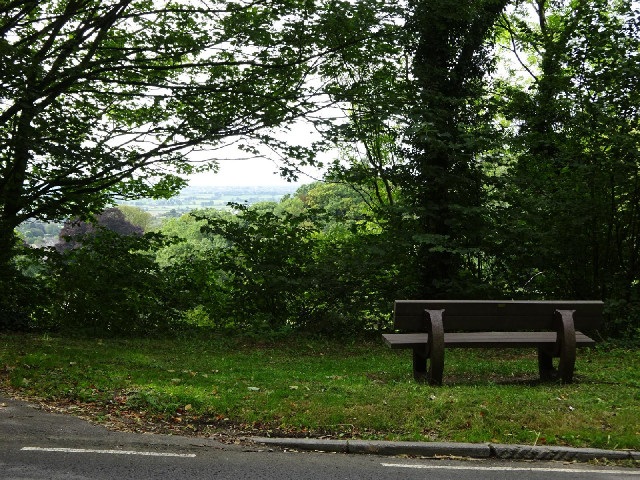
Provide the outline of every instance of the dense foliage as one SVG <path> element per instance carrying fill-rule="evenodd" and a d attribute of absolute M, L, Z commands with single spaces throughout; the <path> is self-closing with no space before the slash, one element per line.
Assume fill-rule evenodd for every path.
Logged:
<path fill-rule="evenodd" d="M 41 250 L 24 247 L 20 268 L 24 272 L 23 283 L 39 285 L 39 297 L 31 299 L 31 308 L 19 326 L 89 333 L 97 335 L 156 333 L 202 327 L 246 332 L 283 332 L 299 329 L 331 335 L 354 334 L 387 327 L 393 298 L 409 296 L 412 267 L 402 248 L 369 219 L 366 204 L 357 193 L 343 185 L 318 183 L 301 187 L 295 196 L 284 198 L 280 203 L 264 202 L 248 207 L 236 204 L 234 213 L 212 210 L 199 210 L 175 219 L 168 219 L 157 232 L 141 235 L 140 229 L 104 221 L 114 216 L 111 209 L 99 217 L 95 225 L 70 222 L 60 235 L 63 243 L 40 254 Z"/>
<path fill-rule="evenodd" d="M 231 126 L 275 125 L 314 109 L 309 97 L 289 99 L 284 92 L 308 75 L 314 77 L 325 99 L 343 108 L 344 121 L 323 118 L 321 132 L 342 150 L 323 182 L 307 185 L 282 201 L 235 207 L 231 212 L 204 210 L 164 221 L 156 233 L 139 236 L 97 235 L 64 255 L 26 250 L 11 238 L 10 247 L 19 251 L 3 275 L 10 279 L 0 309 L 16 317 L 5 324 L 101 329 L 121 333 L 193 326 L 246 331 L 282 331 L 298 329 L 342 335 L 387 327 L 394 298 L 455 298 L 604 299 L 607 307 L 606 335 L 637 335 L 640 322 L 640 14 L 630 0 L 531 0 L 515 2 L 504 0 L 413 0 L 406 3 L 329 2 L 309 13 L 314 33 L 323 33 L 322 41 L 310 39 L 306 24 L 293 18 L 302 4 L 283 2 L 283 9 L 271 13 L 245 5 L 224 16 L 222 31 L 256 43 L 257 59 L 266 60 L 273 48 L 284 63 L 274 70 L 262 63 L 210 65 L 209 77 L 196 75 L 135 118 L 122 111 L 114 118 L 135 127 L 152 120 L 165 140 L 171 128 L 165 117 L 152 117 L 166 107 L 181 105 L 173 114 L 198 141 L 214 141 L 200 136 L 212 125 L 223 137 Z M 59 200 L 61 212 L 102 208 L 114 194 L 145 194 L 135 176 L 85 196 L 80 190 Z M 257 72 L 266 78 L 260 98 L 244 98 L 242 91 L 205 99 L 196 94 L 202 86 L 216 91 L 231 75 L 234 88 L 256 79 Z M 32 155 L 36 165 L 56 170 L 69 159 L 54 151 L 48 163 Z M 211 34 L 173 9 L 172 20 L 188 23 L 195 39 Z M 87 132 L 77 134 L 78 162 L 88 161 Z M 310 68 L 296 53 L 323 52 L 323 61 Z M 308 159 L 295 145 L 289 152 L 287 170 Z M 7 203 L 11 174 L 0 181 L 0 197 L 7 213 L 11 204 Z M 132 211 L 129 217 L 151 229 L 149 218 Z M 249 19 L 261 27 L 250 33 L 245 26 Z M 187 36 L 177 36 L 178 45 L 191 45 Z M 35 166 L 27 176 L 42 179 Z M 63 115 L 43 108 L 42 115 Z M 171 75 L 163 70 L 154 81 Z M 285 95 L 287 105 L 273 101 Z"/>
<path fill-rule="evenodd" d="M 77 217 L 73 219 L 66 221 L 59 233 L 60 240 L 55 244 L 56 250 L 63 251 L 80 247 L 87 237 L 99 235 L 106 230 L 113 232 L 122 236 L 133 235 L 142 235 L 143 228 L 128 221 L 120 209 L 116 208 L 109 208 L 92 218 L 93 222 L 86 222 Z"/>
<path fill-rule="evenodd" d="M 503 184 L 496 196 L 502 203 L 496 218 L 504 222 L 499 230 L 503 241 L 496 253 L 503 259 L 507 282 L 527 286 L 522 292 L 550 297 L 598 298 L 607 299 L 614 328 L 632 333 L 640 312 L 640 61 L 640 12 L 633 9 L 631 2 L 591 0 L 563 5 L 539 3 L 535 27 L 514 15 L 503 19 L 507 35 L 529 52 L 540 52 L 535 65 L 530 67 L 532 84 L 528 90 L 505 85 L 506 102 L 504 112 L 508 119 L 518 125 L 509 140 L 511 159 Z"/>
<path fill-rule="evenodd" d="M 309 161 L 308 149 L 280 141 L 273 131 L 321 109 L 330 100 L 319 91 L 318 82 L 309 82 L 324 62 L 341 53 L 359 49 L 363 41 L 383 34 L 388 23 L 385 3 L 361 2 L 363 15 L 351 16 L 344 8 L 354 2 L 292 0 L 228 1 L 188 0 L 161 1 L 141 0 L 45 0 L 1 2 L 0 7 L 0 287 L 9 282 L 15 227 L 29 219 L 58 221 L 75 216 L 86 217 L 100 212 L 116 199 L 145 197 L 168 198 L 187 183 L 180 175 L 217 168 L 208 150 L 217 150 L 230 142 L 253 148 L 264 143 L 299 162 Z M 350 17 L 348 24 L 339 20 Z"/>

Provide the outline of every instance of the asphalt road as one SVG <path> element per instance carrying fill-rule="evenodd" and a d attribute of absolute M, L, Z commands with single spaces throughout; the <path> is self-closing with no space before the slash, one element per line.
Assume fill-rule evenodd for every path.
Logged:
<path fill-rule="evenodd" d="M 566 464 L 555 462 L 509 462 L 490 460 L 463 461 L 385 457 L 378 456 L 276 451 L 253 445 L 226 445 L 210 439 L 113 432 L 71 416 L 47 413 L 15 400 L 0 398 L 0 419 L 0 478 L 5 479 L 174 479 L 307 479 L 468 479 L 478 480 L 517 477 L 521 480 L 576 479 L 640 479 L 640 469 L 594 467 L 583 464 Z"/>

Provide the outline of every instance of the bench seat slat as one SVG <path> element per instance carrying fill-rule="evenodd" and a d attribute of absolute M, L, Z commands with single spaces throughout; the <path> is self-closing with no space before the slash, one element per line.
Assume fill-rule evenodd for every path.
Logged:
<path fill-rule="evenodd" d="M 557 336 L 556 332 L 495 332 L 461 333 L 453 332 L 444 334 L 445 348 L 472 348 L 495 347 L 511 348 L 520 347 L 535 347 L 555 344 Z M 405 333 L 403 334 L 382 334 L 385 341 L 392 349 L 402 349 L 418 347 L 427 343 L 429 334 L 423 333 Z M 581 332 L 576 331 L 576 345 L 581 347 L 594 346 L 595 341 Z"/>

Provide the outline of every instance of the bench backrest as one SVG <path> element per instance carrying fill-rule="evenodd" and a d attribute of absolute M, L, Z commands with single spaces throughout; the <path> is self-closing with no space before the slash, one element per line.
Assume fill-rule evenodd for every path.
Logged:
<path fill-rule="evenodd" d="M 524 301 L 438 300 L 396 300 L 394 308 L 394 329 L 415 332 L 425 331 L 424 314 L 425 309 L 439 310 L 444 309 L 443 324 L 445 331 L 507 331 L 530 330 L 554 330 L 554 314 L 556 310 L 575 310 L 574 323 L 576 330 L 592 330 L 600 327 L 603 320 L 603 301 Z"/>

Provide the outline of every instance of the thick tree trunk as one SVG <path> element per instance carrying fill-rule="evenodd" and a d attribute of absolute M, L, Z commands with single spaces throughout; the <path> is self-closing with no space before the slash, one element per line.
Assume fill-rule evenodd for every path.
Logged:
<path fill-rule="evenodd" d="M 13 254 L 13 248 L 15 240 L 14 235 L 14 226 L 3 219 L 0 219 L 0 284 L 9 272 L 10 261 Z"/>
<path fill-rule="evenodd" d="M 34 140 L 33 129 L 31 123 L 34 117 L 34 107 L 25 100 L 24 105 L 30 105 L 23 108 L 17 122 L 16 129 L 9 144 L 7 165 L 3 171 L 0 186 L 0 315 L 6 318 L 0 319 L 0 327 L 9 328 L 17 327 L 17 325 L 11 325 L 12 319 L 17 318 L 14 311 L 16 307 L 13 295 L 16 285 L 16 273 L 12 263 L 16 245 L 15 228 L 20 224 L 20 213 L 24 205 L 24 184 L 31 155 L 30 149 Z"/>
<path fill-rule="evenodd" d="M 415 192 L 411 194 L 414 208 L 420 212 L 423 241 L 420 246 L 419 259 L 425 299 L 464 294 L 456 285 L 463 263 L 461 255 L 455 251 L 469 238 L 478 237 L 471 230 L 476 227 L 465 219 L 473 207 L 477 207 L 479 195 L 469 190 L 477 187 L 473 163 L 479 144 L 469 133 L 478 120 L 472 106 L 483 92 L 481 80 L 487 70 L 486 53 L 487 36 L 508 0 L 493 0 L 460 2 L 459 14 L 452 14 L 450 2 L 414 0 L 414 14 L 408 23 L 408 28 L 413 29 L 418 39 L 414 54 L 414 74 L 416 79 L 417 101 L 412 120 L 416 129 L 412 141 L 416 178 L 407 187 Z"/>
<path fill-rule="evenodd" d="M 15 247 L 14 225 L 4 219 L 0 218 L 0 331 L 7 329 L 12 330 L 20 327 L 21 321 L 16 320 L 21 316 L 16 312 L 15 289 L 16 272 L 12 263 Z"/>

